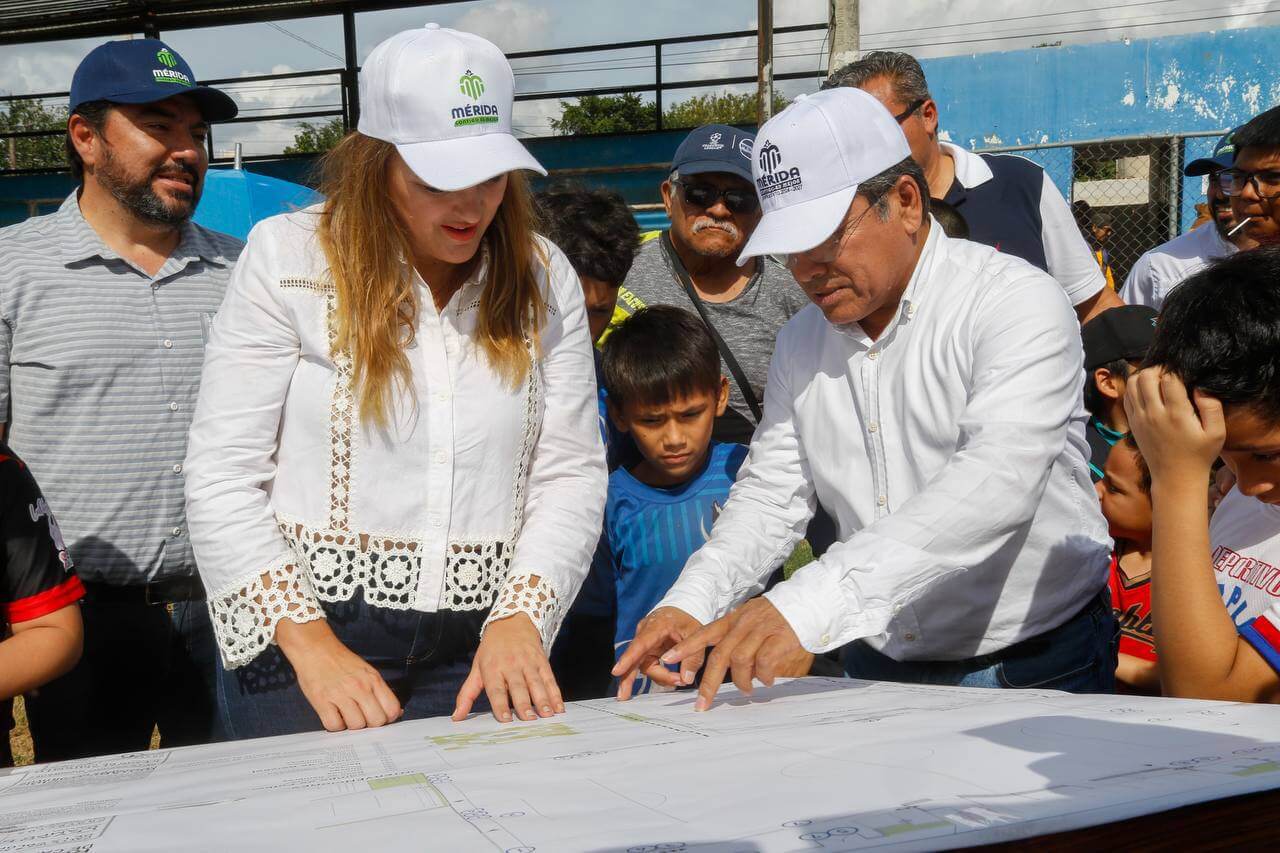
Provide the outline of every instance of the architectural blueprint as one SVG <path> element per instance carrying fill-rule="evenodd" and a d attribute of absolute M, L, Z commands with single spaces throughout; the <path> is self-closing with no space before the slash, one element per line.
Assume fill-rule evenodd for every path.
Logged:
<path fill-rule="evenodd" d="M 335 734 L 321 733 L 132 754 L 0 771 L 0 851 L 111 853 L 118 851 L 484 851 L 628 851 L 632 853 L 936 849 L 1028 837 L 1280 786 L 1280 708 L 1225 703 L 904 685 L 808 677 L 743 696 L 729 689 L 709 712 L 695 713 L 689 692 L 577 703 L 554 719 L 500 725 L 484 714 L 455 725 L 446 718 L 396 723 L 383 729 Z"/>

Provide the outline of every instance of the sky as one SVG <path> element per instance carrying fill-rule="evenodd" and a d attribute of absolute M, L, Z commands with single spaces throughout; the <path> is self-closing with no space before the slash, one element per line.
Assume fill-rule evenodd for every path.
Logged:
<path fill-rule="evenodd" d="M 898 49 L 926 57 L 1159 36 L 1249 26 L 1280 26 L 1280 0 L 862 0 L 861 49 Z M 356 15 L 359 58 L 391 34 L 431 21 L 484 35 L 509 52 L 755 29 L 757 0 L 473 0 Z M 189 62 L 201 80 L 332 69 L 342 65 L 341 19 L 329 16 L 279 22 L 162 33 L 161 37 Z M 513 60 L 519 93 L 653 82 L 653 49 L 644 48 Z M 0 47 L 0 93 L 66 92 L 77 63 L 100 39 Z M 755 74 L 754 38 L 671 45 L 664 48 L 663 81 L 694 81 Z M 224 84 L 241 105 L 242 115 L 261 115 L 288 110 L 335 110 L 341 102 L 335 75 L 271 83 Z M 234 141 L 242 142 L 246 154 L 277 153 L 294 138 L 297 120 L 240 124 L 215 129 L 216 154 L 225 155 Z M 825 71 L 828 47 L 823 30 L 775 36 L 776 71 Z M 560 113 L 558 98 L 518 102 L 514 122 L 520 136 L 550 135 L 550 121 Z M 826 21 L 828 0 L 775 0 L 775 28 Z M 778 86 L 788 97 L 817 88 L 819 76 Z M 667 93 L 668 100 L 717 90 L 750 91 L 749 86 L 691 88 Z"/>

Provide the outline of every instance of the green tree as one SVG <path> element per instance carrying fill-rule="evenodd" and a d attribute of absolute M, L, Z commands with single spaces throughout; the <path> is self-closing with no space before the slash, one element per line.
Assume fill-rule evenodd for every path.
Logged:
<path fill-rule="evenodd" d="M 336 117 L 322 124 L 305 121 L 301 122 L 292 144 L 284 148 L 284 154 L 317 154 L 326 152 L 335 146 L 345 134 L 341 117 Z"/>
<path fill-rule="evenodd" d="M 757 120 L 757 94 L 753 92 L 738 93 L 710 93 L 689 98 L 673 105 L 664 112 L 664 128 L 692 128 L 714 123 L 727 124 L 755 124 Z M 784 96 L 775 92 L 773 100 L 773 110 L 775 114 L 787 106 L 789 102 Z"/>
<path fill-rule="evenodd" d="M 8 102 L 7 110 L 0 112 L 0 132 L 14 132 L 44 130 L 59 131 L 56 135 L 47 136 L 0 139 L 0 168 L 19 169 L 58 169 L 67 167 L 64 137 L 68 111 L 65 106 L 47 108 L 37 100 L 17 100 Z"/>
<path fill-rule="evenodd" d="M 559 135 L 580 135 L 649 130 L 656 129 L 656 106 L 651 103 L 644 103 L 638 93 L 628 93 L 623 95 L 601 96 L 590 95 L 581 97 L 575 105 L 561 100 L 562 113 L 560 119 L 551 119 L 552 130 Z"/>

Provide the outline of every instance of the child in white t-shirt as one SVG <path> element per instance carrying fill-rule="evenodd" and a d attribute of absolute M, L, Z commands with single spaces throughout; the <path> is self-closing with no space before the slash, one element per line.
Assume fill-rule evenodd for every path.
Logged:
<path fill-rule="evenodd" d="M 1187 280 L 1165 302 L 1145 367 L 1128 384 L 1125 401 L 1129 424 L 1151 473 L 1153 513 L 1152 615 L 1162 683 L 1166 696 L 1280 703 L 1280 245 L 1226 258 Z M 1206 496 L 1213 463 L 1220 456 L 1236 476 L 1236 486 L 1218 506 L 1210 526 Z"/>

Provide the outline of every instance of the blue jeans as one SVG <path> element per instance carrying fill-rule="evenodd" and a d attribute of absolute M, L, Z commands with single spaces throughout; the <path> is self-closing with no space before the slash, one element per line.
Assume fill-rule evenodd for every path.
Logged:
<path fill-rule="evenodd" d="M 399 699 L 406 720 L 450 714 L 455 706 L 456 694 L 469 673 L 485 611 L 423 613 L 415 610 L 392 610 L 368 605 L 359 591 L 350 601 L 324 605 L 329 626 L 346 646 L 375 668 Z M 221 669 L 218 687 L 218 707 L 227 736 L 236 739 L 271 736 L 323 729 L 319 717 L 299 688 L 294 670 L 277 646 L 271 645 L 248 664 L 232 670 Z M 473 710 L 486 711 L 488 706 L 482 695 Z"/>
<path fill-rule="evenodd" d="M 101 586 L 86 582 L 87 595 L 80 607 L 85 629 L 83 657 L 70 672 L 26 695 L 26 710 L 38 763 L 148 749 L 154 728 L 159 727 L 161 746 L 167 748 L 223 740 L 214 698 L 217 675 L 216 648 L 206 602 L 202 600 L 163 604 L 102 600 Z"/>
<path fill-rule="evenodd" d="M 1040 635 L 1024 640 L 998 652 L 958 661 L 896 661 L 874 650 L 861 641 L 844 647 L 842 659 L 845 671 L 850 677 L 872 680 L 990 688 L 1036 688 L 1061 690 L 1077 693 L 1114 693 L 1119 631 L 1106 587 L 1101 594 L 1065 623 Z"/>

